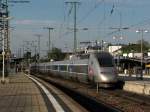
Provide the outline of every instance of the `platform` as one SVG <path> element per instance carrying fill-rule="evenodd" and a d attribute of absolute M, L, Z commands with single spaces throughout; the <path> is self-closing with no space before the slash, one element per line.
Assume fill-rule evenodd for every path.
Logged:
<path fill-rule="evenodd" d="M 8 76 L 6 79 L 6 83 L 5 84 L 1 84 L 0 82 L 0 112 L 48 112 L 48 110 L 45 103 L 40 91 L 36 85 L 26 76 L 21 73 L 16 73 L 18 74 L 13 74 Z"/>
<path fill-rule="evenodd" d="M 138 79 L 135 74 L 130 76 L 127 74 L 128 75 L 123 74 L 119 74 L 119 80 L 123 80 L 125 83 L 123 87 L 124 90 L 127 91 L 137 93 L 139 94 L 150 95 L 150 76 L 143 76 L 143 77 L 142 81 L 139 77 Z"/>

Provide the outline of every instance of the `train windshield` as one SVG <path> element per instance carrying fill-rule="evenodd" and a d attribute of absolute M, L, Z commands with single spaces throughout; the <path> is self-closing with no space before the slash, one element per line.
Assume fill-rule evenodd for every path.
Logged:
<path fill-rule="evenodd" d="M 99 63 L 101 67 L 113 67 L 114 65 L 114 60 L 112 56 L 108 53 L 104 53 L 100 54 L 97 54 L 97 58 Z"/>

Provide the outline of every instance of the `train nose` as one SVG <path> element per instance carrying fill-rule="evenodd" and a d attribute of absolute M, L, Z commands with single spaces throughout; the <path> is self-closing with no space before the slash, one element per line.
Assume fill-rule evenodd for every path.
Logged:
<path fill-rule="evenodd" d="M 104 73 L 100 75 L 101 80 L 104 82 L 116 82 L 117 80 L 117 78 L 115 74 L 109 73 Z"/>

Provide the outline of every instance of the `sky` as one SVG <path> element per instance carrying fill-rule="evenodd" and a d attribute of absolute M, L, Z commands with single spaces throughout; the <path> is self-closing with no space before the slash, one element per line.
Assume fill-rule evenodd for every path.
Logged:
<path fill-rule="evenodd" d="M 88 41 L 93 41 L 97 40 L 99 41 L 103 40 L 108 43 L 114 43 L 112 44 L 120 43 L 124 43 L 126 44 L 130 42 L 135 42 L 141 39 L 141 34 L 136 33 L 136 30 L 140 29 L 149 30 L 150 32 L 150 13 L 149 15 L 150 7 L 150 0 L 29 0 L 29 3 L 9 3 L 9 7 L 10 15 L 13 18 L 10 20 L 11 32 L 11 48 L 12 52 L 17 53 L 19 48 L 22 48 L 23 44 L 27 47 L 26 41 L 34 41 L 34 44 L 37 45 L 37 34 L 41 34 L 41 40 L 40 44 L 42 54 L 46 53 L 48 49 L 48 30 L 44 29 L 44 27 L 52 27 L 55 29 L 51 33 L 51 40 L 53 47 L 61 48 L 62 50 L 69 51 L 73 49 L 73 22 L 73 17 L 74 11 L 71 4 L 66 4 L 65 2 L 77 1 L 81 3 L 77 7 L 77 36 L 78 48 L 79 46 L 79 42 Z M 144 40 L 149 41 L 149 37 L 150 33 L 144 33 Z M 129 29 L 118 31 L 115 28 L 123 28 L 126 27 Z M 118 38 L 122 35 L 123 39 Z M 84 28 L 88 28 L 88 30 L 83 30 Z M 31 50 L 34 51 L 34 48 L 31 47 Z M 115 35 L 116 39 L 112 39 Z"/>

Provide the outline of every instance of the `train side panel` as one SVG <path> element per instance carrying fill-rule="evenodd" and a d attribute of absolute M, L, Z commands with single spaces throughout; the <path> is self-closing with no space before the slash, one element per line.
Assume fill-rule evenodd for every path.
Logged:
<path fill-rule="evenodd" d="M 33 73 L 33 71 L 38 69 L 39 72 L 43 74 L 47 74 L 53 76 L 63 78 L 70 80 L 73 80 L 85 83 L 88 83 L 88 81 L 95 83 L 104 84 L 115 84 L 117 80 L 117 75 L 115 65 L 113 65 L 113 58 L 109 53 L 103 52 L 99 52 L 101 53 L 91 53 L 89 57 L 86 59 L 79 59 L 77 58 L 72 60 L 60 61 L 53 62 L 41 63 L 37 65 L 32 64 L 31 66 L 31 70 Z M 105 58 L 108 57 L 110 58 Z"/>

